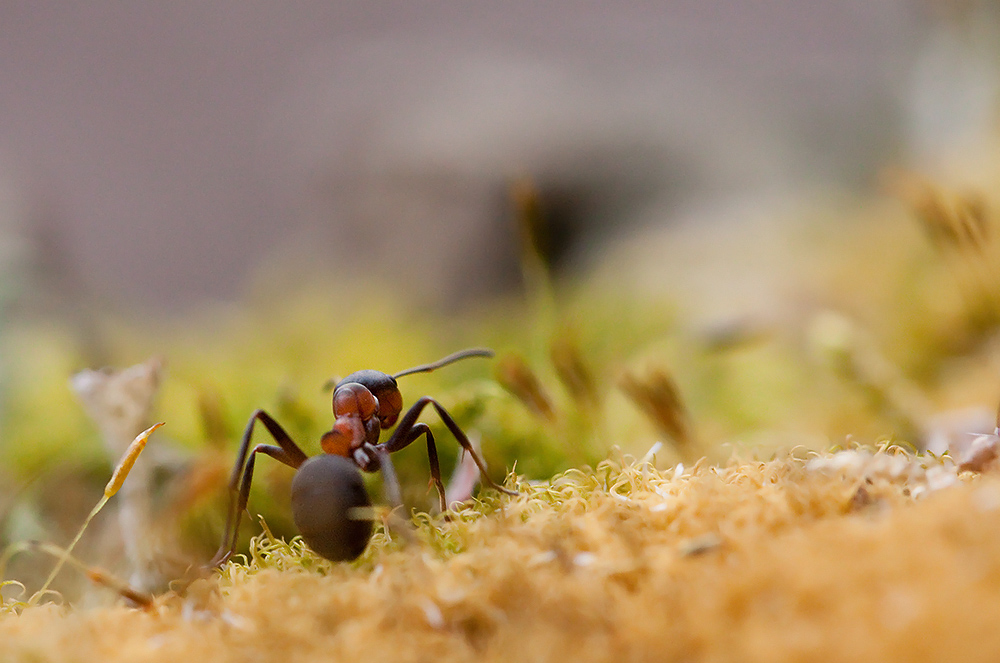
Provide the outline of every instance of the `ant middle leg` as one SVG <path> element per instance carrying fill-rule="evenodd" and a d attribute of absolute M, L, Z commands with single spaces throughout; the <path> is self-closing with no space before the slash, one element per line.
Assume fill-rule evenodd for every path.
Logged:
<path fill-rule="evenodd" d="M 209 564 L 214 567 L 225 563 L 235 550 L 237 544 L 238 536 L 242 515 L 247 506 L 255 464 L 256 454 L 263 453 L 291 467 L 296 467 L 283 448 L 271 445 L 258 445 L 250 453 L 243 471 L 238 492 L 235 496 L 235 501 L 230 510 L 224 535 L 218 551 Z"/>
<path fill-rule="evenodd" d="M 431 404 L 465 452 L 469 453 L 479 469 L 483 482 L 489 487 L 512 496 L 518 496 L 517 492 L 503 487 L 492 480 L 487 472 L 485 463 L 478 454 L 465 434 L 447 411 L 431 397 L 425 396 L 416 401 L 401 419 L 397 427 L 389 439 L 379 446 L 384 448 L 391 453 L 399 450 L 409 445 L 422 433 L 423 429 L 414 434 L 414 430 L 422 426 L 427 429 L 428 441 L 428 450 L 432 465 L 432 476 L 437 462 L 437 455 L 432 436 L 425 424 L 418 424 L 416 420 L 427 405 Z M 446 501 L 438 467 L 436 481 L 441 492 L 442 502 Z"/>

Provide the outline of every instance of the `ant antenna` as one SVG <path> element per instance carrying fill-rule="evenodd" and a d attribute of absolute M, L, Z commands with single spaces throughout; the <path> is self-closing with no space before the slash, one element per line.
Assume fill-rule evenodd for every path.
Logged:
<path fill-rule="evenodd" d="M 492 350 L 485 348 L 471 348 L 451 354 L 435 362 L 419 366 L 402 371 L 393 375 L 393 379 L 416 373 L 429 372 L 463 359 L 473 357 L 483 357 L 490 358 L 496 355 Z"/>

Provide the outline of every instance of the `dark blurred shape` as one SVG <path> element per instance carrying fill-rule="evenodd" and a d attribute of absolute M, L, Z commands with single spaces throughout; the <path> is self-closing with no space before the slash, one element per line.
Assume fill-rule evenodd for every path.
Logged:
<path fill-rule="evenodd" d="M 515 217 L 523 255 L 536 255 L 550 272 L 564 270 L 595 244 L 612 238 L 626 226 L 638 223 L 637 215 L 646 206 L 665 199 L 677 205 L 685 200 L 685 190 L 696 190 L 703 175 L 695 163 L 681 154 L 671 156 L 658 147 L 626 144 L 601 146 L 590 142 L 600 137 L 581 137 L 580 144 L 564 150 L 560 160 L 550 166 L 517 178 L 510 186 L 510 211 Z"/>

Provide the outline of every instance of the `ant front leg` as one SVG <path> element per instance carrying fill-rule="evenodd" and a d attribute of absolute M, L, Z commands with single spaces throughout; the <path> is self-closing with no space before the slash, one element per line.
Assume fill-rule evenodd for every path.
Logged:
<path fill-rule="evenodd" d="M 283 428 L 272 417 L 262 410 L 256 410 L 250 419 L 243 434 L 240 447 L 229 482 L 230 504 L 224 534 L 218 551 L 209 564 L 213 568 L 225 563 L 235 550 L 241 517 L 248 501 L 256 453 L 263 453 L 295 469 L 299 468 L 308 458 L 294 442 Z M 249 452 L 254 423 L 260 420 L 279 446 L 267 445 L 259 445 Z"/>
<path fill-rule="evenodd" d="M 484 484 L 508 495 L 517 496 L 517 492 L 504 488 L 492 480 L 487 473 L 484 461 L 479 456 L 465 434 L 447 411 L 431 397 L 423 396 L 405 414 L 390 438 L 378 447 L 384 448 L 391 453 L 406 447 L 426 430 L 428 438 L 428 452 L 432 467 L 432 476 L 439 487 L 443 503 L 445 502 L 443 486 L 438 468 L 436 477 L 434 477 L 437 455 L 433 439 L 426 424 L 418 424 L 416 420 L 427 405 L 432 405 L 446 426 L 451 432 L 465 452 L 469 453 L 479 469 Z"/>
<path fill-rule="evenodd" d="M 393 509 L 403 506 L 402 501 L 400 484 L 388 452 L 382 445 L 374 446 L 375 456 L 378 463 L 378 467 L 382 474 L 383 488 L 385 495 L 387 501 Z"/>

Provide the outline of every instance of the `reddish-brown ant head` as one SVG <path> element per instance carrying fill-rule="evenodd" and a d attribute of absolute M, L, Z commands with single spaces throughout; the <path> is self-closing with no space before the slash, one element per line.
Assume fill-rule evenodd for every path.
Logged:
<path fill-rule="evenodd" d="M 351 383 L 362 385 L 378 400 L 378 418 L 382 429 L 391 428 L 396 422 L 402 409 L 403 401 L 395 377 L 382 372 L 370 369 L 355 372 L 341 380 L 337 385 L 335 391 Z"/>

